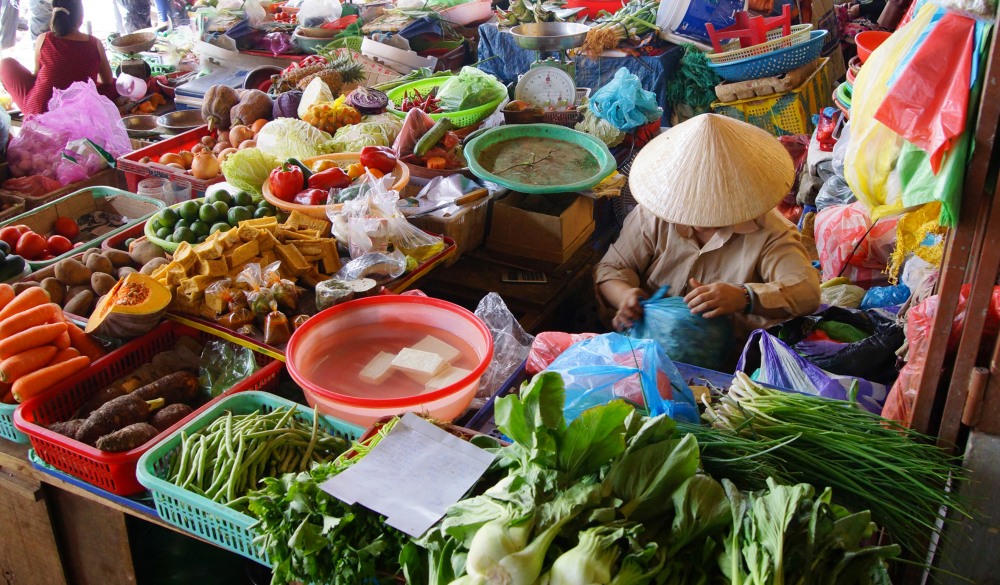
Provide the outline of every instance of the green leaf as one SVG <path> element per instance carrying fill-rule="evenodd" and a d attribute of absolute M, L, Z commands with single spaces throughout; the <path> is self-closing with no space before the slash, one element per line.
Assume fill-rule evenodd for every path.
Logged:
<path fill-rule="evenodd" d="M 559 470 L 572 480 L 595 472 L 625 450 L 625 420 L 635 409 L 619 399 L 607 404 L 588 409 L 570 424 L 566 431 L 558 437 L 557 465 Z"/>
<path fill-rule="evenodd" d="M 710 535 L 732 523 L 732 513 L 722 485 L 710 477 L 698 474 L 688 479 L 672 496 L 675 514 L 672 526 L 668 556 L 672 556 L 690 543 L 705 539 Z"/>
<path fill-rule="evenodd" d="M 663 514 L 672 510 L 673 504 L 670 496 L 679 486 L 696 473 L 700 463 L 698 444 L 693 435 L 688 434 L 681 438 L 650 444 L 627 453 L 613 463 L 605 481 L 611 486 L 611 492 L 626 503 L 620 509 L 626 518 L 640 522 L 659 520 Z"/>

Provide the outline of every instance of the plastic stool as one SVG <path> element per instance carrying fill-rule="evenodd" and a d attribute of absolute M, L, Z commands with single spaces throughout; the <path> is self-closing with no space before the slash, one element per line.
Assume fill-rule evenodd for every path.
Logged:
<path fill-rule="evenodd" d="M 705 27 L 716 53 L 723 52 L 721 40 L 730 39 L 739 39 L 741 49 L 761 44 L 767 41 L 767 32 L 781 26 L 783 36 L 791 35 L 791 20 L 790 5 L 786 4 L 782 8 L 782 14 L 776 17 L 766 18 L 759 16 L 750 16 L 746 10 L 735 13 L 736 24 L 717 31 L 712 23 L 706 23 Z"/>

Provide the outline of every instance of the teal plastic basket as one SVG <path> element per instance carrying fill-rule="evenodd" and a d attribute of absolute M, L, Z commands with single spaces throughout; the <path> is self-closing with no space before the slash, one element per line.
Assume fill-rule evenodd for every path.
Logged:
<path fill-rule="evenodd" d="M 266 555 L 253 544 L 255 534 L 251 529 L 256 519 L 170 483 L 167 479 L 169 465 L 174 453 L 180 449 L 182 434 L 190 435 L 206 427 L 229 411 L 235 414 L 248 414 L 258 411 L 271 412 L 281 407 L 296 407 L 298 411 L 295 416 L 301 420 L 311 423 L 313 419 L 313 409 L 264 392 L 248 391 L 227 397 L 179 429 L 148 451 L 140 458 L 136 472 L 139 482 L 151 491 L 157 512 L 163 520 L 226 549 L 266 565 L 271 565 Z M 320 425 L 327 433 L 353 441 L 361 437 L 364 432 L 362 428 L 322 414 L 319 418 Z"/>
<path fill-rule="evenodd" d="M 28 444 L 30 441 L 28 436 L 16 428 L 13 423 L 14 413 L 18 405 L 12 404 L 0 403 L 0 437 L 21 444 Z"/>
<path fill-rule="evenodd" d="M 809 40 L 781 49 L 735 61 L 720 63 L 708 63 L 709 67 L 713 69 L 719 76 L 728 81 L 743 81 L 781 75 L 811 62 L 820 57 L 824 38 L 829 32 L 825 30 L 811 31 Z"/>

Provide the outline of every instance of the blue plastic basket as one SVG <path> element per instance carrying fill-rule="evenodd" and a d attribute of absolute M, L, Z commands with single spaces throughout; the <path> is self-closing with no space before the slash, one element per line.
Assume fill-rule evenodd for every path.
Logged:
<path fill-rule="evenodd" d="M 811 62 L 820 57 L 824 38 L 829 33 L 825 30 L 819 30 L 810 32 L 810 39 L 802 43 L 767 53 L 746 58 L 741 60 L 717 64 L 713 63 L 707 63 L 719 76 L 728 81 L 743 81 L 781 75 Z"/>
<path fill-rule="evenodd" d="M 0 437 L 16 443 L 27 444 L 30 442 L 28 435 L 15 428 L 13 421 L 14 412 L 19 405 L 13 404 L 0 403 Z"/>
<path fill-rule="evenodd" d="M 270 412 L 280 407 L 297 407 L 296 417 L 310 423 L 313 419 L 312 409 L 264 392 L 246 391 L 223 399 L 149 450 L 140 458 L 136 471 L 139 482 L 150 490 L 158 513 L 163 520 L 228 550 L 269 566 L 270 562 L 253 543 L 256 533 L 250 529 L 257 522 L 254 518 L 175 485 L 166 479 L 172 454 L 181 448 L 182 434 L 191 435 L 206 427 L 229 411 L 238 415 L 257 411 Z M 361 437 L 364 429 L 322 414 L 319 418 L 321 428 L 327 433 L 353 441 Z"/>

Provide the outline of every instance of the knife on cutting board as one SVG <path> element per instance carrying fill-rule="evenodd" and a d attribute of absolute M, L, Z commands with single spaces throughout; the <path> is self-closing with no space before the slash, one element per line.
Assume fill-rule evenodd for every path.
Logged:
<path fill-rule="evenodd" d="M 489 195 L 487 188 L 479 188 L 461 196 L 455 200 L 440 204 L 433 207 L 408 216 L 408 218 L 416 218 L 425 216 L 435 211 L 455 205 L 461 207 L 480 200 Z"/>

